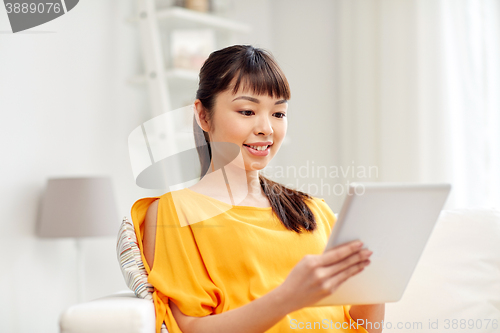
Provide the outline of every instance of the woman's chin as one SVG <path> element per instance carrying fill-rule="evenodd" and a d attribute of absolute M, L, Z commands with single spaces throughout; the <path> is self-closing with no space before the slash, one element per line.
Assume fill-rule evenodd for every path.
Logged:
<path fill-rule="evenodd" d="M 245 169 L 248 171 L 259 171 L 265 168 L 268 164 L 268 162 L 258 162 L 252 161 L 254 162 L 246 163 L 245 164 Z"/>

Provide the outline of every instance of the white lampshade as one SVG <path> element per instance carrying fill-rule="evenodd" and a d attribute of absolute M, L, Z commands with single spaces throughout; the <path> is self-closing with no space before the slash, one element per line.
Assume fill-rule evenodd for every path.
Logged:
<path fill-rule="evenodd" d="M 48 180 L 46 191 L 43 198 L 37 232 L 39 237 L 78 237 L 116 236 L 120 224 L 111 179 L 107 177 L 82 177 L 80 178 L 52 178 Z"/>

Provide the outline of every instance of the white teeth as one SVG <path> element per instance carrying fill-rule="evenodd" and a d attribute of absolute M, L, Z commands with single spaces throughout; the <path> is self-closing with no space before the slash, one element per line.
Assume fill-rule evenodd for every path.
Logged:
<path fill-rule="evenodd" d="M 267 149 L 268 146 L 267 145 L 265 146 L 248 146 L 256 150 L 262 151 Z"/>

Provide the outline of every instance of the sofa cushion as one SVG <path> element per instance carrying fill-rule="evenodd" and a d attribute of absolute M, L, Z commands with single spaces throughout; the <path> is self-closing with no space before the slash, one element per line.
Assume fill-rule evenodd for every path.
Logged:
<path fill-rule="evenodd" d="M 500 330 L 500 211 L 492 209 L 463 209 L 442 211 L 437 223 L 401 300 L 394 303 L 387 303 L 385 322 L 398 332 L 427 332 L 431 333 L 447 331 L 494 332 Z M 400 329 L 396 328 L 399 322 Z M 421 328 L 416 327 L 420 324 Z"/>

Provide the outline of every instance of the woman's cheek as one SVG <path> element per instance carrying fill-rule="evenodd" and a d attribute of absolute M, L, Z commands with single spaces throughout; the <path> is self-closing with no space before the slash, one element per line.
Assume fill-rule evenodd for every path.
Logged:
<path fill-rule="evenodd" d="M 239 141 L 245 141 L 246 139 L 246 135 L 245 135 L 248 130 L 245 126 L 241 126 L 243 125 L 236 123 L 234 123 L 230 125 L 226 128 L 230 129 L 229 136 L 240 144 L 241 142 Z"/>

